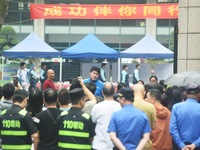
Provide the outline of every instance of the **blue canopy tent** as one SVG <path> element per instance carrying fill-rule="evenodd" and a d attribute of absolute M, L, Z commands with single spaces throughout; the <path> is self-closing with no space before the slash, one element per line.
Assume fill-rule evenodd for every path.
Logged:
<path fill-rule="evenodd" d="M 152 37 L 149 35 L 147 35 L 138 42 L 134 45 L 124 51 L 123 50 L 120 54 L 120 58 L 166 58 L 168 59 L 173 58 L 174 53 L 170 50 L 165 47 L 158 42 Z"/>
<path fill-rule="evenodd" d="M 93 34 L 89 34 L 86 36 L 81 40 L 77 43 L 71 47 L 64 50 L 63 50 L 61 54 L 62 58 L 105 58 L 116 58 L 116 60 L 119 56 L 119 52 L 107 46 L 95 36 Z"/>
<path fill-rule="evenodd" d="M 60 57 L 61 53 L 61 52 L 58 51 L 51 47 L 41 39 L 33 32 L 32 33 L 28 35 L 25 39 L 15 46 L 8 50 L 4 50 L 2 55 L 5 57 L 12 58 L 55 58 Z M 3 61 L 2 63 L 2 70 L 3 68 Z M 3 74 L 2 75 L 2 80 L 3 78 Z M 1 72 L 3 73 L 3 71 Z"/>
<path fill-rule="evenodd" d="M 30 34 L 25 39 L 15 46 L 8 50 L 4 50 L 2 55 L 5 57 L 12 58 L 55 58 L 60 57 L 61 52 L 58 51 L 51 47 L 41 39 L 33 32 Z"/>

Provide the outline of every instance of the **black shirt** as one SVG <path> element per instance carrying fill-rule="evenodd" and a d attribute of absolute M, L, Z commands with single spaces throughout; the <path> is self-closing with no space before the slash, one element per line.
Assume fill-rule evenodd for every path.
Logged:
<path fill-rule="evenodd" d="M 34 124 L 31 116 L 28 112 L 19 106 L 17 105 L 13 105 L 13 106 L 7 109 L 8 110 L 3 110 L 0 117 L 0 130 L 3 131 L 7 131 L 9 130 L 16 133 L 18 132 L 20 133 L 24 131 L 27 131 L 27 135 L 19 136 L 13 134 L 6 136 L 1 135 L 2 141 L 2 145 L 6 144 L 9 145 L 19 145 L 28 144 L 32 144 L 31 135 L 37 132 L 37 129 Z"/>
<path fill-rule="evenodd" d="M 61 110 L 57 108 L 48 108 L 47 110 L 43 111 L 36 115 L 35 119 L 34 117 L 34 122 L 35 122 L 37 127 L 39 130 L 39 136 L 40 141 L 38 146 L 38 150 L 57 150 L 57 133 L 56 122 L 58 117 L 62 111 L 63 110 Z M 50 117 L 49 113 L 52 115 L 52 117 Z M 49 111 L 49 112 L 50 113 L 46 112 Z"/>
<path fill-rule="evenodd" d="M 95 135 L 94 125 L 89 114 L 82 112 L 80 108 L 74 107 L 72 107 L 68 112 L 66 111 L 61 113 L 61 115 L 58 119 L 57 123 L 58 129 L 58 140 L 59 150 L 66 149 L 70 149 L 70 144 L 73 148 L 74 149 L 80 149 L 80 146 L 82 150 L 85 149 L 91 149 L 91 143 L 90 139 L 94 137 Z"/>

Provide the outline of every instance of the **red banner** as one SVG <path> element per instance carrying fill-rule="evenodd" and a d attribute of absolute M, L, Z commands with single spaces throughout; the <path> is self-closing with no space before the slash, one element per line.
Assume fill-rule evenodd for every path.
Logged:
<path fill-rule="evenodd" d="M 90 4 L 83 4 L 79 5 L 79 4 L 74 5 L 66 4 L 31 4 L 30 7 L 31 15 L 31 19 L 144 19 L 148 18 L 169 19 L 174 19 L 178 18 L 178 6 L 177 2 L 172 4 Z"/>

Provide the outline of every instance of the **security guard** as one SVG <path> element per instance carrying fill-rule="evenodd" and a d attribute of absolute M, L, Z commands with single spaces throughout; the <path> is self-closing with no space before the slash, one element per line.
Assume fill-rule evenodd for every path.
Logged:
<path fill-rule="evenodd" d="M 27 99 L 24 95 L 18 94 L 14 94 L 13 99 L 13 106 L 10 108 L 6 109 L 1 112 L 0 121 L 0 128 L 2 143 L 2 149 L 5 150 L 14 150 L 18 149 L 23 150 L 30 150 L 32 142 L 31 138 L 35 139 L 34 140 L 34 148 L 37 149 L 38 139 L 38 135 L 37 128 L 35 127 L 30 114 L 25 110 L 23 109 L 26 107 L 27 103 Z"/>
<path fill-rule="evenodd" d="M 92 150 L 91 143 L 93 140 L 94 135 L 95 137 L 94 125 L 92 122 L 90 115 L 81 111 L 85 104 L 84 96 L 84 92 L 82 88 L 77 88 L 73 89 L 70 89 L 70 92 L 69 92 L 71 100 L 72 106 L 70 110 L 62 112 L 58 119 L 58 144 L 59 150 L 62 150 L 71 149 L 69 150 L 76 149 Z"/>

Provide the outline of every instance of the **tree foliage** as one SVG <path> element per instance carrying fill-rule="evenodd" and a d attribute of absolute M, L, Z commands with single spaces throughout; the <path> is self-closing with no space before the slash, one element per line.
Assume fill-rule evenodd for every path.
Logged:
<path fill-rule="evenodd" d="M 7 15 L 8 5 L 8 0 L 0 0 L 0 32 L 4 23 L 6 13 Z"/>
<path fill-rule="evenodd" d="M 14 34 L 15 36 L 16 33 L 13 27 L 9 26 L 4 26 L 2 30 L 0 32 L 1 35 L 10 35 Z"/>
<path fill-rule="evenodd" d="M 4 26 L 0 32 L 0 54 L 2 54 L 2 51 L 5 50 L 9 49 L 19 43 L 19 40 L 14 36 L 16 36 L 16 32 L 15 32 L 14 28 L 13 28 L 10 26 Z"/>

